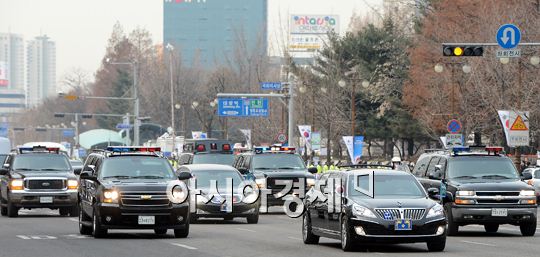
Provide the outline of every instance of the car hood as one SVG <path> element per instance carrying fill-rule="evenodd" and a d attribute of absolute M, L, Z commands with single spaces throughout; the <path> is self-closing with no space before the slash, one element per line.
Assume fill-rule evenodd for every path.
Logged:
<path fill-rule="evenodd" d="M 293 178 L 297 177 L 302 178 L 314 178 L 314 176 L 306 170 L 297 170 L 293 171 L 289 170 L 281 170 L 278 169 L 274 170 L 256 170 L 254 175 L 258 178 L 262 177 L 271 178 L 289 178 L 293 177 Z"/>
<path fill-rule="evenodd" d="M 109 180 L 103 182 L 103 186 L 107 188 L 112 188 L 116 189 L 120 191 L 137 191 L 141 192 L 154 191 L 161 191 L 165 192 L 168 184 L 171 180 L 139 179 L 135 179 L 131 180 Z"/>
<path fill-rule="evenodd" d="M 405 199 L 402 198 L 398 199 L 391 199 L 369 198 L 369 199 L 362 197 L 363 198 L 357 197 L 353 197 L 352 200 L 358 204 L 372 209 L 379 208 L 419 208 L 424 209 L 431 208 L 436 203 L 432 200 L 427 198 Z"/>
<path fill-rule="evenodd" d="M 47 171 L 19 171 L 12 174 L 12 177 L 17 179 L 34 178 L 71 178 L 75 179 L 76 177 L 73 173 L 72 171 L 53 171 L 55 172 Z"/>
<path fill-rule="evenodd" d="M 488 180 L 457 180 L 459 181 L 454 180 L 449 183 L 454 186 L 460 190 L 485 191 L 514 191 L 529 190 L 533 188 L 524 182 L 520 180 L 516 179 L 511 179 L 499 180 L 492 179 Z"/>

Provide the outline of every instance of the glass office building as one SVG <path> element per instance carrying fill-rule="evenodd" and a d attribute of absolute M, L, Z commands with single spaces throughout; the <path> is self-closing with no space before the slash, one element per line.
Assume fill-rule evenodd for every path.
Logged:
<path fill-rule="evenodd" d="M 210 68 L 225 61 L 227 56 L 233 56 L 236 51 L 252 51 L 256 49 L 262 49 L 266 54 L 267 42 L 267 0 L 164 0 L 164 14 L 163 29 L 164 45 L 171 44 L 181 53 L 183 64 L 190 66 L 197 62 L 203 67 Z"/>

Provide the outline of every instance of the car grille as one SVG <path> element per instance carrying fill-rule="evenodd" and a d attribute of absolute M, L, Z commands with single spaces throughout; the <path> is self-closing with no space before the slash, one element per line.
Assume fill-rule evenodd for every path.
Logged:
<path fill-rule="evenodd" d="M 295 185 L 300 181 L 301 178 L 295 177 L 297 178 L 283 178 L 279 177 L 281 178 L 267 178 L 267 185 L 266 185 L 268 189 L 272 189 L 272 191 L 280 191 L 286 188 L 286 185 L 284 185 L 285 181 L 291 181 L 294 183 L 291 188 L 291 190 L 299 187 Z"/>
<path fill-rule="evenodd" d="M 25 186 L 27 189 L 48 190 L 57 190 L 66 188 L 65 181 L 66 180 L 60 179 L 28 179 Z"/>
<path fill-rule="evenodd" d="M 476 194 L 478 196 L 519 196 L 520 192 L 511 191 L 503 192 L 485 191 L 477 191 Z"/>
<path fill-rule="evenodd" d="M 423 218 L 426 210 L 424 209 L 408 209 L 390 208 L 386 208 L 384 209 L 375 209 L 376 213 L 383 219 L 388 220 L 397 220 L 402 219 L 401 217 L 400 210 L 403 210 L 403 217 L 404 219 L 415 220 L 419 220 Z"/>
<path fill-rule="evenodd" d="M 123 206 L 135 206 L 139 207 L 144 206 L 152 207 L 161 206 L 169 206 L 170 202 L 165 192 L 121 192 L 121 201 Z"/>

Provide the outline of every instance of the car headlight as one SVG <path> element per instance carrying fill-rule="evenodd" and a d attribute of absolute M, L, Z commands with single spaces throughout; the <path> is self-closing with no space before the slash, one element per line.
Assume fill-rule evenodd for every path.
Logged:
<path fill-rule="evenodd" d="M 372 218 L 376 218 L 375 214 L 369 209 L 363 206 L 357 204 L 353 204 L 352 209 L 353 214 L 358 217 L 365 217 Z"/>
<path fill-rule="evenodd" d="M 426 218 L 431 218 L 435 217 L 442 216 L 444 215 L 444 211 L 443 207 L 439 204 L 437 204 L 431 208 L 428 212 Z"/>
<path fill-rule="evenodd" d="M 67 184 L 68 189 L 78 189 L 78 181 L 76 180 L 69 180 L 68 179 Z"/>
<path fill-rule="evenodd" d="M 103 202 L 108 203 L 112 203 L 117 201 L 119 196 L 118 192 L 114 190 L 106 190 L 108 191 L 104 191 L 103 195 L 104 197 Z"/>
<path fill-rule="evenodd" d="M 266 186 L 266 179 L 264 178 L 258 178 L 254 180 L 256 181 L 255 182 L 259 188 L 265 188 Z"/>
<path fill-rule="evenodd" d="M 306 181 L 307 187 L 311 187 L 315 185 L 315 179 L 313 178 L 307 178 Z"/>
<path fill-rule="evenodd" d="M 23 190 L 24 188 L 24 181 L 21 179 L 15 179 L 10 182 L 11 186 L 11 190 Z"/>
<path fill-rule="evenodd" d="M 178 203 L 182 203 L 186 200 L 188 196 L 188 192 L 187 187 L 175 186 L 172 190 L 172 197 L 173 197 L 175 201 L 173 202 Z"/>
<path fill-rule="evenodd" d="M 456 194 L 457 197 L 464 196 L 474 196 L 475 194 L 475 192 L 473 191 L 457 191 Z"/>
<path fill-rule="evenodd" d="M 520 196 L 531 196 L 531 197 L 535 196 L 535 191 L 533 190 L 524 190 L 520 191 Z"/>

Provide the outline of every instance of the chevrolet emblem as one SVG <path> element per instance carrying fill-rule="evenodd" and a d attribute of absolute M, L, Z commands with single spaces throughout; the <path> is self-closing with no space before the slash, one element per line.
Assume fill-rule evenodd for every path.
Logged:
<path fill-rule="evenodd" d="M 497 201 L 501 201 L 505 198 L 504 197 L 500 195 L 497 195 L 493 198 Z"/>
<path fill-rule="evenodd" d="M 141 195 L 140 198 L 142 200 L 151 200 L 152 198 L 152 196 L 150 195 Z"/>

